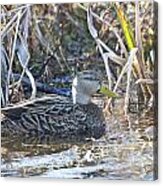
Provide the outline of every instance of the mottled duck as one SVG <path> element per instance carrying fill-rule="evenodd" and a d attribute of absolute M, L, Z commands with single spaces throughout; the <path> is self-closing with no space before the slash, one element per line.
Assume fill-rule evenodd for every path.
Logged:
<path fill-rule="evenodd" d="M 105 132 L 105 120 L 103 115 L 102 108 L 98 107 L 96 104 L 91 102 L 91 97 L 100 90 L 101 84 L 101 79 L 98 73 L 94 71 L 86 70 L 78 73 L 73 80 L 72 87 L 72 98 L 56 95 L 51 95 L 36 99 L 22 105 L 15 105 L 11 107 L 2 108 L 2 112 L 1 131 L 2 135 L 21 136 L 50 136 L 56 139 L 84 139 L 93 137 L 94 138 L 100 138 Z"/>

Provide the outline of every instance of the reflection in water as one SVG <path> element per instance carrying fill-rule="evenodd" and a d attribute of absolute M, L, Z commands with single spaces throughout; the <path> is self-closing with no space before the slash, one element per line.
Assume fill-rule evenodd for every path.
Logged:
<path fill-rule="evenodd" d="M 4 176 L 26 177 L 33 176 L 45 177 L 62 178 L 77 178 L 120 179 L 151 180 L 154 178 L 153 171 L 154 167 L 153 166 L 153 131 L 155 128 L 153 125 L 153 116 L 151 112 L 149 113 L 143 114 L 138 118 L 135 114 L 130 115 L 129 122 L 126 119 L 122 114 L 114 112 L 115 114 L 110 116 L 108 120 L 107 134 L 98 140 L 90 139 L 84 142 L 71 142 L 67 143 L 63 142 L 56 142 L 49 138 L 43 140 L 41 139 L 8 139 L 2 138 L 2 154 L 1 175 Z"/>

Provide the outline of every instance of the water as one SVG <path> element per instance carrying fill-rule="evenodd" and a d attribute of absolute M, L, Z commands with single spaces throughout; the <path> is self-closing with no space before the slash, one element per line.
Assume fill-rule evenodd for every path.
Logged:
<path fill-rule="evenodd" d="M 84 142 L 57 142 L 49 140 L 44 142 L 38 139 L 8 139 L 2 138 L 1 175 L 5 177 L 11 176 L 14 177 L 30 177 L 34 176 L 41 177 L 64 178 L 87 179 L 117 179 L 140 180 L 154 180 L 154 157 L 153 140 L 154 142 L 153 130 L 155 130 L 154 121 L 152 112 L 143 111 L 142 113 L 131 114 L 126 118 L 121 109 L 115 109 L 112 115 L 109 116 L 107 120 L 107 134 L 98 140 L 92 139 L 88 139 Z"/>

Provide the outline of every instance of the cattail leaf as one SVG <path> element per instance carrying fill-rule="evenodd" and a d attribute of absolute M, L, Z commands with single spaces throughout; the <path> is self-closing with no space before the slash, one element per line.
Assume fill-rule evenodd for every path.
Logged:
<path fill-rule="evenodd" d="M 134 33 L 133 32 L 129 21 L 125 15 L 123 11 L 117 2 L 116 5 L 114 7 L 117 13 L 118 18 L 122 28 L 125 38 L 129 51 L 133 48 L 135 48 L 135 47 Z"/>

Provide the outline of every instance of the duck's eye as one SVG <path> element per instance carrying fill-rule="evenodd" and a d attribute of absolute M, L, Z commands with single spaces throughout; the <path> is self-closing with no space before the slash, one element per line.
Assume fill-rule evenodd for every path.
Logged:
<path fill-rule="evenodd" d="M 100 87 L 97 91 L 97 93 L 100 93 Z"/>
<path fill-rule="evenodd" d="M 96 92 L 99 93 L 100 93 L 101 87 L 101 83 L 99 81 L 99 85 L 98 88 Z"/>

